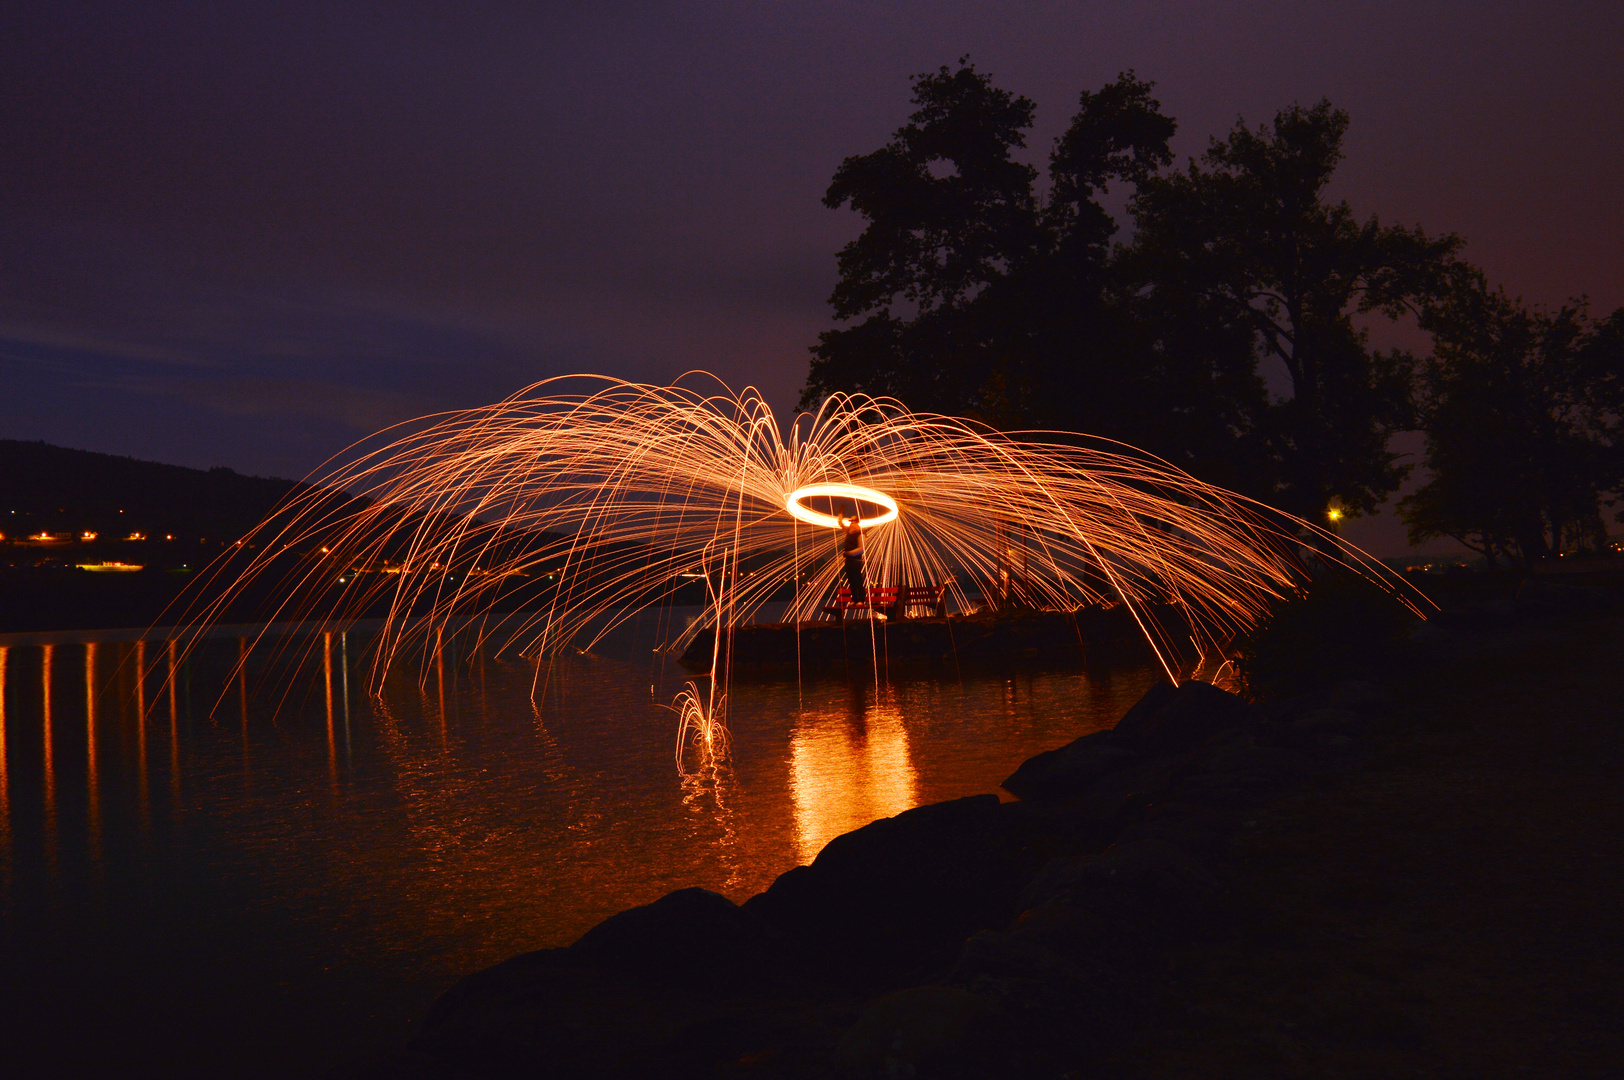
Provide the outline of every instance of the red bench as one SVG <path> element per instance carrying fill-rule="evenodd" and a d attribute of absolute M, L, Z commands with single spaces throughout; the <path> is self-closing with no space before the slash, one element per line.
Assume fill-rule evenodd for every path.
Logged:
<path fill-rule="evenodd" d="M 926 585 L 900 586 L 897 602 L 898 613 L 904 618 L 908 617 L 908 609 L 918 607 L 926 607 L 934 617 L 946 617 L 946 586 L 942 584 Z"/>
<path fill-rule="evenodd" d="M 843 585 L 838 587 L 831 602 L 819 609 L 820 614 L 838 619 L 847 612 L 866 610 L 872 605 L 878 610 L 884 612 L 895 605 L 898 591 L 896 586 L 870 586 L 867 590 L 868 602 L 857 602 L 853 600 L 849 586 Z"/>
<path fill-rule="evenodd" d="M 872 586 L 868 588 L 868 603 L 853 602 L 849 586 L 838 586 L 831 603 L 819 608 L 819 614 L 838 619 L 847 612 L 873 609 L 890 617 L 907 618 L 911 608 L 925 607 L 929 609 L 929 613 L 939 617 L 945 616 L 945 585 Z"/>

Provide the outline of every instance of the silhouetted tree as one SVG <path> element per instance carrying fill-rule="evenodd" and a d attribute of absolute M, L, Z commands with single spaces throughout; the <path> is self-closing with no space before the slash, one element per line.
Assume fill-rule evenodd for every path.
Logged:
<path fill-rule="evenodd" d="M 1137 284 L 1158 351 L 1171 356 L 1193 351 L 1211 354 L 1204 364 L 1187 365 L 1214 373 L 1215 392 L 1233 399 L 1231 423 L 1247 423 L 1246 412 L 1256 406 L 1246 379 L 1260 361 L 1278 360 L 1290 381 L 1291 395 L 1251 421 L 1269 446 L 1267 499 L 1302 516 L 1318 516 L 1334 497 L 1351 514 L 1373 509 L 1400 484 L 1405 472 L 1387 448 L 1389 435 L 1408 426 L 1410 356 L 1402 352 L 1374 352 L 1354 318 L 1376 312 L 1395 319 L 1419 309 L 1441 286 L 1443 270 L 1460 241 L 1356 218 L 1347 201 L 1328 202 L 1325 189 L 1340 159 L 1349 117 L 1323 100 L 1312 108 L 1294 107 L 1278 112 L 1271 125 L 1253 131 L 1242 123 L 1182 172 L 1146 178 L 1132 203 L 1138 234 L 1124 258 L 1125 274 Z M 1237 351 L 1244 339 L 1252 364 L 1241 363 Z"/>
<path fill-rule="evenodd" d="M 1158 412 L 1144 407 L 1145 380 L 1119 360 L 1124 345 L 1122 299 L 1114 295 L 1111 261 L 1116 222 L 1100 201 L 1113 184 L 1135 184 L 1172 160 L 1167 144 L 1176 127 L 1150 95 L 1151 86 L 1126 72 L 1097 92 L 1080 94 L 1079 111 L 1050 154 L 1048 199 L 1034 195 L 1035 169 L 1014 159 L 1033 120 L 1034 104 L 997 88 L 962 57 L 959 70 L 923 74 L 913 79 L 915 112 L 884 148 L 843 162 L 824 200 L 832 208 L 849 205 L 868 220 L 863 233 L 839 254 L 840 279 L 831 298 L 837 318 L 855 324 L 820 334 L 802 403 L 805 407 L 836 391 L 895 394 L 913 407 L 971 415 L 1005 428 L 1078 427 L 1130 441 L 1148 431 L 1134 419 Z"/>
<path fill-rule="evenodd" d="M 1177 127 L 1151 95 L 1152 85 L 1127 72 L 1097 92 L 1083 92 L 1068 129 L 1057 139 L 1049 160 L 1050 192 L 1043 209 L 1044 243 L 1018 272 L 1013 283 L 1024 299 L 1022 323 L 1029 336 L 1022 349 L 1009 355 L 1009 382 L 1021 388 L 1020 408 L 1008 409 L 1009 420 L 1034 427 L 1081 430 L 1163 450 L 1169 381 L 1146 350 L 1133 308 L 1134 298 L 1120 288 L 1114 240 L 1119 225 L 1101 201 L 1116 185 L 1131 191 L 1173 160 L 1168 144 Z"/>
<path fill-rule="evenodd" d="M 1050 152 L 1048 197 L 1035 196 L 1036 171 L 1016 159 L 1034 115 L 1033 102 L 1000 89 L 961 57 L 960 65 L 913 79 L 915 113 L 884 148 L 843 161 L 824 200 L 831 209 L 849 205 L 866 219 L 865 229 L 839 256 L 840 279 L 830 300 L 843 326 L 819 335 L 802 407 L 838 391 L 896 395 L 912 407 L 975 416 L 1001 427 L 1082 431 L 1143 447 L 1197 474 L 1310 517 L 1335 500 L 1350 513 L 1373 509 L 1405 475 L 1386 442 L 1410 420 L 1410 355 L 1372 350 L 1355 319 L 1377 313 L 1393 318 L 1415 312 L 1438 291 L 1458 240 L 1357 219 L 1346 202 L 1329 202 L 1324 189 L 1340 160 L 1348 117 L 1327 103 L 1284 110 L 1259 131 L 1240 124 L 1185 170 L 1166 174 L 1175 124 L 1132 71 L 1079 98 L 1079 110 Z M 1116 243 L 1118 225 L 1102 199 L 1125 193 L 1137 230 L 1128 245 Z M 1293 393 L 1271 403 L 1259 365 L 1282 363 Z"/>
<path fill-rule="evenodd" d="M 811 404 L 836 391 L 895 395 L 915 408 L 965 411 L 990 377 L 1003 308 L 1001 284 L 1040 244 L 1038 206 L 1032 189 L 1037 170 L 1013 158 L 1033 120 L 1034 103 L 995 86 L 962 57 L 959 69 L 922 74 L 912 79 L 916 112 L 882 149 L 843 160 L 823 200 L 832 210 L 848 204 L 868 221 L 862 233 L 838 253 L 840 277 L 830 300 L 838 319 L 857 324 L 820 334 L 802 403 Z"/>
<path fill-rule="evenodd" d="M 1434 353 L 1420 370 L 1420 414 L 1428 445 L 1425 462 L 1432 475 L 1428 483 L 1400 503 L 1412 543 L 1447 535 L 1484 554 L 1493 566 L 1501 556 L 1523 565 L 1559 550 L 1603 546 L 1607 535 L 1600 511 L 1605 498 L 1620 487 L 1620 384 L 1624 377 L 1624 308 L 1599 325 L 1589 320 L 1582 303 L 1547 312 L 1532 310 L 1485 285 L 1481 272 L 1463 269 L 1450 293 L 1430 309 L 1423 323 L 1434 335 Z"/>

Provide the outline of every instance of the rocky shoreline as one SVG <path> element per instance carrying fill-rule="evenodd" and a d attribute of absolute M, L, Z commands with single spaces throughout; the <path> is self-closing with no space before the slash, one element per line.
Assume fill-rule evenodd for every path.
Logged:
<path fill-rule="evenodd" d="M 358 1074 L 365 1077 L 958 1076 L 1067 1076 L 1090 1071 L 1133 1035 L 1160 997 L 1169 955 L 1202 936 L 1221 933 L 1233 915 L 1225 850 L 1264 805 L 1360 763 L 1360 737 L 1386 700 L 1368 683 L 1345 683 L 1323 694 L 1257 706 L 1202 682 L 1155 686 L 1117 725 L 1026 761 L 1003 785 L 1018 801 L 982 795 L 917 808 L 834 839 L 811 865 L 792 869 L 742 906 L 700 888 L 686 889 L 612 917 L 568 947 L 526 954 L 464 979 L 434 1005 L 411 1049 Z"/>

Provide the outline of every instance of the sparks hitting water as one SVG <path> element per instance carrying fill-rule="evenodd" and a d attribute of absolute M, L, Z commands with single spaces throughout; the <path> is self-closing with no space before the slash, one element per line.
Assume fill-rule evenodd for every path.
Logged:
<path fill-rule="evenodd" d="M 686 775 L 691 771 L 713 769 L 727 757 L 729 734 L 726 725 L 726 693 L 718 694 L 716 683 L 712 679 L 708 693 L 700 690 L 695 681 L 689 681 L 677 695 L 671 707 L 678 715 L 676 763 L 679 774 Z"/>
<path fill-rule="evenodd" d="M 1415 611 L 1426 601 L 1362 552 L 1326 531 L 1209 484 L 1127 446 L 1054 433 L 1005 434 L 964 419 L 912 412 L 893 399 L 838 395 L 784 427 L 756 390 L 710 392 L 581 376 L 543 381 L 496 405 L 433 417 L 381 434 L 388 443 L 330 471 L 215 569 L 238 587 L 284 563 L 282 553 L 309 551 L 278 590 L 277 620 L 344 617 L 383 602 L 388 609 L 375 656 L 374 679 L 412 651 L 465 632 L 487 642 L 496 600 L 522 583 L 536 591 L 531 613 L 508 619 L 501 639 L 539 657 L 568 645 L 587 648 L 621 619 L 687 579 L 704 578 L 711 602 L 678 643 L 710 627 L 720 637 L 777 593 L 788 593 L 787 621 L 813 617 L 837 583 L 828 525 L 849 510 L 863 519 L 870 584 L 942 583 L 961 612 L 1018 566 L 1023 603 L 1050 608 L 1125 604 L 1172 675 L 1174 643 L 1147 614 L 1152 605 L 1177 604 L 1200 640 L 1218 642 L 1256 622 L 1270 602 L 1304 583 L 1301 547 L 1383 584 Z M 225 599 L 203 612 L 199 622 L 217 618 Z"/>

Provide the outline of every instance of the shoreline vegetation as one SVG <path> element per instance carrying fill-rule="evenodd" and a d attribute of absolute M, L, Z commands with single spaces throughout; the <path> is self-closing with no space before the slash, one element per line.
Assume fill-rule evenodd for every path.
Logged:
<path fill-rule="evenodd" d="M 609 918 L 570 947 L 526 954 L 466 978 L 434 1004 L 412 1046 L 342 1077 L 914 1076 L 1604 1076 L 1624 1055 L 1624 991 L 1616 979 L 1624 938 L 1614 907 L 1624 887 L 1623 798 L 1615 781 L 1624 753 L 1616 720 L 1624 614 L 1618 586 L 1530 584 L 1514 594 L 1458 598 L 1391 655 L 1374 654 L 1359 677 L 1252 704 L 1203 683 L 1159 684 L 1116 727 L 1028 760 L 1004 783 L 1016 802 L 985 795 L 916 808 L 833 840 L 810 866 L 793 869 L 743 905 L 695 888 Z"/>

